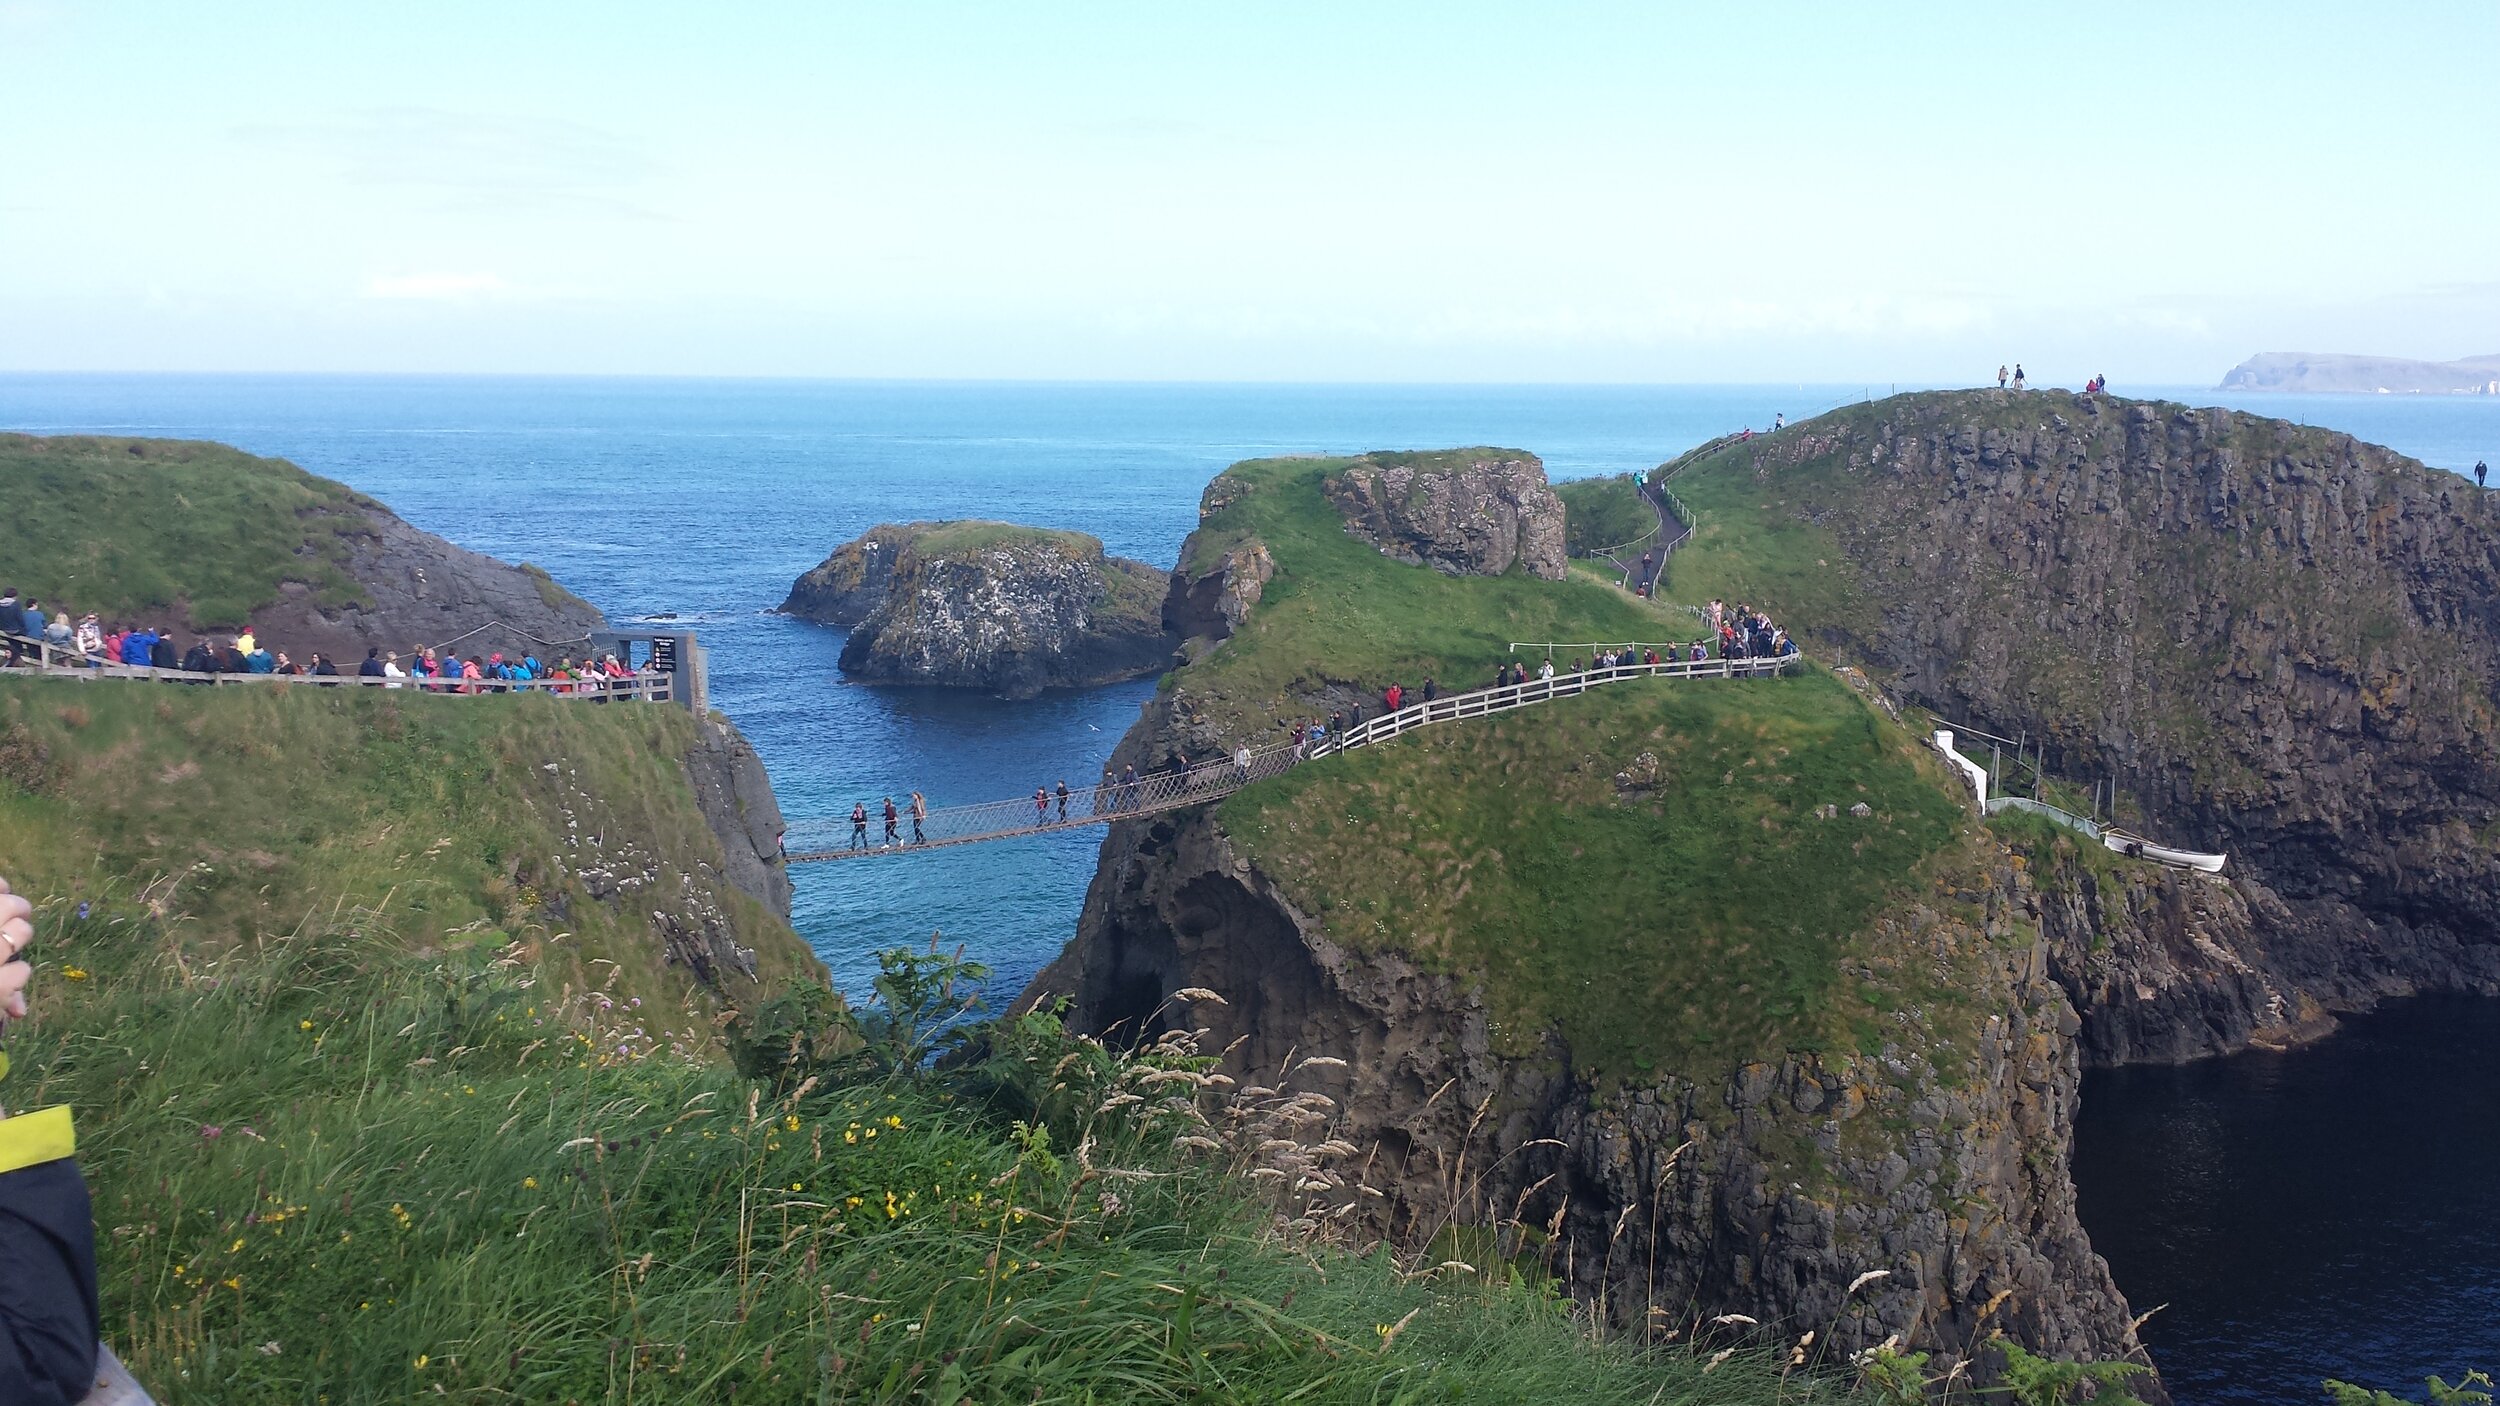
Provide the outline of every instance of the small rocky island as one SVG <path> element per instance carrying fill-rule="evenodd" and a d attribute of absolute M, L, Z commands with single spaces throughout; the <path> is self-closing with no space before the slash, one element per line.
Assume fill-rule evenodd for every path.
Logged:
<path fill-rule="evenodd" d="M 879 524 L 797 579 L 780 609 L 784 613 L 851 631 L 838 661 L 844 672 L 871 681 L 985 688 L 1012 697 L 1030 697 L 1052 687 L 1085 687 L 1158 673 L 1170 666 L 1175 642 L 1161 616 L 1170 573 L 1141 562 L 1108 555 L 1092 535 L 986 521 Z"/>

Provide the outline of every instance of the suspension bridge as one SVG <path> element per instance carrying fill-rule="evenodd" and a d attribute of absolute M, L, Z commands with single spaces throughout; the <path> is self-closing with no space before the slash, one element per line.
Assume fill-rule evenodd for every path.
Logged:
<path fill-rule="evenodd" d="M 917 817 L 899 807 L 890 831 L 880 808 L 865 821 L 813 819 L 794 823 L 784 837 L 785 860 L 794 864 L 894 856 L 1104 824 L 1211 802 L 1311 760 L 1391 740 L 1420 728 L 1507 712 L 1585 693 L 1599 687 L 1643 679 L 1701 680 L 1754 678 L 1782 674 L 1804 656 L 1792 655 L 1747 658 L 1679 659 L 1592 669 L 1450 694 L 1399 707 L 1314 742 L 1272 744 L 1178 770 L 1058 791 L 1044 790 L 1012 799 L 931 809 Z"/>

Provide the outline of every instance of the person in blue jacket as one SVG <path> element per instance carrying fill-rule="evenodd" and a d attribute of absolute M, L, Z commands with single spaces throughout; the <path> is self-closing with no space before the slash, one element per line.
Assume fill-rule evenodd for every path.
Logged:
<path fill-rule="evenodd" d="M 120 660 L 122 664 L 137 667 L 146 667 L 149 662 L 151 649 L 157 637 L 154 631 L 145 627 L 139 627 L 130 631 L 122 640 Z"/>
<path fill-rule="evenodd" d="M 21 614 L 23 636 L 34 639 L 42 639 L 47 618 L 36 600 L 30 596 L 23 603 Z"/>

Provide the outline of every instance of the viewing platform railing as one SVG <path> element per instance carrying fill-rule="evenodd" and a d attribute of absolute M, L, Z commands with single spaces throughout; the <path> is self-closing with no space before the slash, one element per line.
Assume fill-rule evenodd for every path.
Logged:
<path fill-rule="evenodd" d="M 1 673 L 30 674 L 89 682 L 108 679 L 211 686 L 302 685 L 317 687 L 374 687 L 439 695 L 469 696 L 496 693 L 539 693 L 584 700 L 613 699 L 660 702 L 673 701 L 676 675 L 666 670 L 643 669 L 626 678 L 590 677 L 567 680 L 543 678 L 529 680 L 425 678 L 412 675 L 396 679 L 381 676 L 211 672 L 110 663 L 52 642 L 0 633 L 0 642 L 15 644 L 21 655 L 19 664 Z"/>

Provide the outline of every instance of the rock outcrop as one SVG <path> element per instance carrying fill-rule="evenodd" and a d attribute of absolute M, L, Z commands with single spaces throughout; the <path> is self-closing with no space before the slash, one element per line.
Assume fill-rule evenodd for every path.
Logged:
<path fill-rule="evenodd" d="M 1280 1085 L 1299 1060 L 1344 1060 L 1344 1066 L 1293 1084 L 1334 1097 L 1366 1191 L 1349 1198 L 1373 1229 L 1415 1250 L 1444 1225 L 1513 1223 L 1550 1236 L 1540 1259 L 1622 1330 L 1745 1336 L 1712 1318 L 1744 1314 L 1783 1344 L 1812 1329 L 1841 1354 L 1893 1337 L 1940 1354 L 1938 1371 L 1998 1327 L 2041 1352 L 2104 1359 L 2139 1352 L 2127 1306 L 2079 1224 L 2067 1162 L 2086 1045 L 2071 988 L 2118 969 L 2148 973 L 2245 925 L 2244 905 L 2228 885 L 2172 879 L 2141 864 L 2083 891 L 2066 871 L 2049 890 L 2034 887 L 2030 861 L 1994 848 L 1970 883 L 1883 915 L 1880 948 L 1896 966 L 1852 979 L 1908 987 L 1929 963 L 1966 973 L 1989 1016 L 1973 1029 L 1904 1012 L 1878 1051 L 1802 1053 L 1730 1069 L 1719 1079 L 1590 1079 L 1555 1036 L 1529 1057 L 1500 1052 L 1487 991 L 1396 952 L 1353 952 L 1233 844 L 1212 811 L 1181 811 L 1113 826 L 1075 940 L 1025 995 L 1026 1004 L 1066 997 L 1074 1026 L 1116 1040 L 1193 1026 L 1242 1084 Z M 1143 766 L 1205 740 L 1160 697 L 1114 756 Z M 2147 1015 L 2207 980 L 2203 971 L 2164 979 Z M 1221 994 L 1222 1005 L 1178 996 L 1198 987 Z"/>
<path fill-rule="evenodd" d="M 978 687 L 1021 698 L 1054 687 L 1082 687 L 1156 673 L 1169 666 L 1176 640 L 1162 622 L 1169 574 L 1135 561 L 1107 556 L 1094 537 L 993 523 L 957 522 L 881 526 L 839 550 L 795 583 L 782 611 L 851 628 L 839 660 L 844 672 L 875 681 Z"/>
<path fill-rule="evenodd" d="M 837 550 L 797 579 L 779 610 L 817 623 L 849 628 L 860 624 L 886 602 L 896 567 L 913 541 L 931 524 L 880 524 Z"/>
<path fill-rule="evenodd" d="M 533 565 L 510 565 L 415 528 L 377 504 L 366 511 L 364 529 L 346 532 L 349 570 L 368 597 L 364 603 L 324 608 L 298 583 L 282 583 L 278 603 L 254 616 L 255 633 L 273 649 L 288 648 L 299 659 L 316 650 L 352 664 L 370 647 L 403 653 L 445 643 L 462 657 L 502 652 L 554 659 L 588 654 L 591 634 L 608 628 L 604 615 Z"/>
<path fill-rule="evenodd" d="M 2340 434 L 2229 411 L 2062 395 L 1913 395 L 1841 412 L 1732 449 L 1690 472 L 1693 488 L 1733 481 L 1766 517 L 1829 533 L 1847 595 L 1871 606 L 1803 624 L 1826 647 L 1868 660 L 1906 698 L 1991 731 L 2045 740 L 2048 769 L 2079 784 L 2114 779 L 2124 811 L 2153 832 L 2220 851 L 2264 893 L 2240 938 L 2222 945 L 2249 975 L 2203 984 L 2203 995 L 2095 1048 L 2110 1059 L 2183 1057 L 2235 1047 L 2250 1031 L 2326 1028 L 2317 1013 L 2363 1009 L 2385 995 L 2500 985 L 2500 507 L 2468 481 Z"/>
<path fill-rule="evenodd" d="M 1364 456 L 1327 479 L 1324 492 L 1345 517 L 1348 531 L 1395 558 L 1455 575 L 1501 575 L 1515 567 L 1542 580 L 1562 580 L 1567 572 L 1565 505 L 1548 485 L 1539 459 L 1515 450 L 1475 449 L 1422 454 L 1377 453 Z"/>
<path fill-rule="evenodd" d="M 724 717 L 716 714 L 696 719 L 696 740 L 686 759 L 686 770 L 705 820 L 722 844 L 728 881 L 786 921 L 791 913 L 792 885 L 782 855 L 782 838 L 786 825 L 769 778 L 752 744 Z"/>

